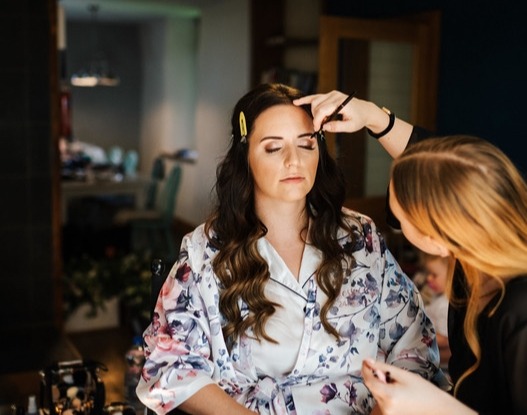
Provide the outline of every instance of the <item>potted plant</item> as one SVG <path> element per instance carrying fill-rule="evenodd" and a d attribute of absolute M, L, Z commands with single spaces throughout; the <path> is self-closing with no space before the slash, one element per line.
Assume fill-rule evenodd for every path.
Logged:
<path fill-rule="evenodd" d="M 101 327 L 94 327 L 100 319 L 103 327 L 119 325 L 124 314 L 127 323 L 131 324 L 134 329 L 139 330 L 138 326 L 144 327 L 149 318 L 150 311 L 151 265 L 152 255 L 148 252 L 142 252 L 111 257 L 95 258 L 85 255 L 70 260 L 64 265 L 63 290 L 63 296 L 64 312 L 66 320 L 66 329 L 70 331 L 77 331 Z M 72 320 L 83 320 L 77 323 L 84 327 L 73 327 Z M 111 312 L 118 315 L 108 315 L 109 308 L 115 309 Z"/>

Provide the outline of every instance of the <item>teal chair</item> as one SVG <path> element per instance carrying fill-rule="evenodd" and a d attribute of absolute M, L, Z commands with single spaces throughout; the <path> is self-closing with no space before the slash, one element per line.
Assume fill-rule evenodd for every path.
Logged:
<path fill-rule="evenodd" d="M 155 209 L 156 205 L 156 201 L 158 189 L 159 185 L 165 177 L 165 165 L 164 161 L 162 157 L 157 157 L 153 162 L 151 174 L 150 178 L 150 182 L 147 187 L 146 194 L 145 209 Z"/>
<path fill-rule="evenodd" d="M 172 230 L 173 218 L 179 189 L 181 183 L 182 169 L 179 164 L 175 164 L 164 181 L 158 184 L 159 188 L 155 200 L 153 208 L 126 210 L 119 211 L 114 218 L 114 223 L 121 226 L 125 225 L 129 225 L 131 229 L 131 233 L 132 249 L 136 250 L 144 247 L 159 256 L 162 252 L 166 254 L 166 260 L 171 261 L 175 260 L 177 253 Z"/>

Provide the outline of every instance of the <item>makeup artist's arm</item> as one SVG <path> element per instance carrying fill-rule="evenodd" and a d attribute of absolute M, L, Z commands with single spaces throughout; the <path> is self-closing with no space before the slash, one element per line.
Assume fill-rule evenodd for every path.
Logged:
<path fill-rule="evenodd" d="M 388 364 L 367 359 L 363 361 L 362 374 L 366 385 L 377 401 L 377 405 L 384 415 L 394 415 L 398 414 L 413 415 L 431 414 L 440 415 L 478 415 L 475 411 L 466 406 L 446 392 L 440 389 L 429 381 L 416 374 Z"/>
<path fill-rule="evenodd" d="M 324 124 L 323 129 L 329 132 L 354 132 L 364 128 L 368 128 L 374 133 L 378 133 L 385 130 L 388 125 L 390 120 L 388 114 L 374 103 L 354 97 L 340 112 L 342 115 L 342 120 L 331 121 Z M 328 116 L 346 99 L 347 95 L 339 91 L 332 91 L 325 94 L 317 94 L 306 96 L 294 101 L 294 105 L 311 105 L 311 111 L 314 118 L 313 120 L 315 132 L 319 129 L 324 118 Z M 414 127 L 410 124 L 396 117 L 392 130 L 378 140 L 387 152 L 394 158 L 401 154 L 406 147 L 410 139 Z"/>

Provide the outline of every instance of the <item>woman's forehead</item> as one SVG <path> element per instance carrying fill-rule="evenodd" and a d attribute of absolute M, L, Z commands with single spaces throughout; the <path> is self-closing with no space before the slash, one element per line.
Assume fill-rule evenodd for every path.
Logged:
<path fill-rule="evenodd" d="M 283 105 L 278 105 L 268 108 L 260 113 L 254 122 L 254 129 L 264 129 L 286 127 L 294 125 L 310 126 L 312 129 L 312 120 L 309 116 L 303 109 L 293 105 L 289 105 L 281 104 Z"/>

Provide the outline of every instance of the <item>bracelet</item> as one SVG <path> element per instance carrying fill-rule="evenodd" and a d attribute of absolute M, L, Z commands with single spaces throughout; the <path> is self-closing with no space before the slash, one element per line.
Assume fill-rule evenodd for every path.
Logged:
<path fill-rule="evenodd" d="M 394 125 L 395 119 L 395 113 L 392 112 L 388 109 L 384 107 L 381 109 L 389 115 L 389 123 L 387 127 L 382 131 L 378 133 L 375 133 L 368 129 L 367 130 L 370 136 L 377 139 L 381 138 L 391 131 Z"/>

